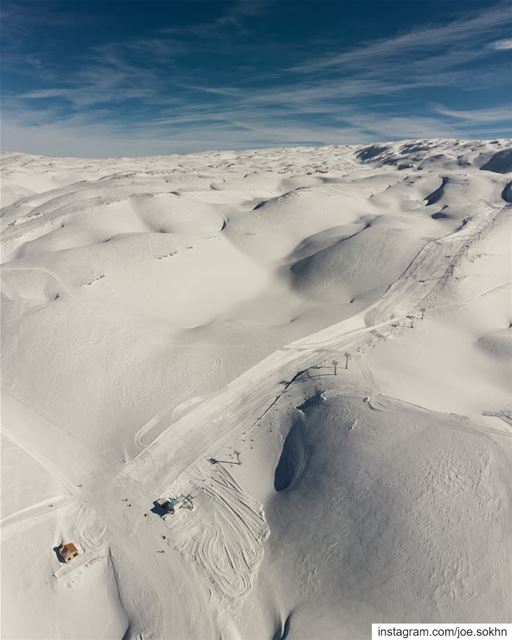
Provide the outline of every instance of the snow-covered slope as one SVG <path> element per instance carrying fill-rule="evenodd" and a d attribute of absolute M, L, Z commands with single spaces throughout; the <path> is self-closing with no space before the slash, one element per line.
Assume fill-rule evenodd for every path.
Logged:
<path fill-rule="evenodd" d="M 3 638 L 220 638 L 224 639 L 367 638 L 371 621 L 510 621 L 512 576 L 511 239 L 512 143 L 505 141 L 420 140 L 364 146 L 280 149 L 102 160 L 63 159 L 3 153 L 1 250 L 3 358 L 2 363 L 2 572 Z M 192 494 L 194 506 L 165 521 L 151 511 L 154 499 L 183 494 Z M 69 565 L 60 564 L 53 549 L 62 541 L 77 543 L 81 555 Z"/>

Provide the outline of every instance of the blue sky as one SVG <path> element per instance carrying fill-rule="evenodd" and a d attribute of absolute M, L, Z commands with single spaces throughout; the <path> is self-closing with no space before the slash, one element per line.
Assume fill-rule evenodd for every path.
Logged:
<path fill-rule="evenodd" d="M 268 146 L 332 144 L 424 137 L 490 138 L 512 136 L 512 2 L 479 0 L 170 0 L 2 0 L 2 148 L 52 155 L 98 156 L 152 154 Z"/>

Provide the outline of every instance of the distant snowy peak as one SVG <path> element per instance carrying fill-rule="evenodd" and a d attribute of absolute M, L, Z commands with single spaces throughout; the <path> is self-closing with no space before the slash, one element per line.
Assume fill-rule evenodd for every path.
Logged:
<path fill-rule="evenodd" d="M 104 177 L 107 164 L 115 172 L 143 171 L 149 174 L 156 174 L 170 170 L 181 173 L 217 170 L 232 172 L 244 171 L 248 173 L 324 173 L 349 168 L 360 163 L 381 166 L 389 165 L 401 169 L 456 169 L 473 167 L 502 174 L 512 172 L 512 140 L 503 139 L 483 141 L 475 140 L 426 139 L 374 143 L 370 144 L 334 145 L 318 147 L 281 147 L 234 151 L 230 150 L 215 150 L 182 155 L 174 154 L 159 156 L 112 158 L 55 158 L 9 151 L 0 153 L 0 167 L 4 173 L 47 170 L 53 173 L 65 168 L 66 172 L 85 172 L 89 175 L 96 172 Z"/>
<path fill-rule="evenodd" d="M 512 140 L 468 141 L 441 139 L 424 139 L 376 143 L 368 145 L 334 145 L 318 147 L 278 147 L 265 149 L 212 151 L 182 155 L 110 158 L 58 158 L 7 151 L 0 154 L 0 168 L 3 180 L 0 191 L 0 206 L 4 208 L 24 198 L 73 184 L 116 181 L 119 185 L 124 182 L 157 181 L 180 175 L 192 183 L 181 188 L 192 189 L 194 181 L 211 180 L 211 190 L 224 191 L 226 178 L 235 176 L 246 184 L 247 179 L 264 182 L 267 176 L 307 176 L 311 185 L 325 178 L 325 174 L 349 174 L 360 166 L 400 170 L 433 172 L 458 171 L 480 169 L 498 174 L 506 174 L 512 171 Z M 152 192 L 152 186 L 148 185 L 148 192 Z"/>
<path fill-rule="evenodd" d="M 512 171 L 512 140 L 469 141 L 433 139 L 431 140 L 415 140 L 390 143 L 381 143 L 360 147 L 355 154 L 358 160 L 363 163 L 372 163 L 378 166 L 392 165 L 400 169 L 425 169 L 442 167 L 448 169 L 454 169 L 468 167 L 475 167 L 488 171 L 504 174 Z"/>

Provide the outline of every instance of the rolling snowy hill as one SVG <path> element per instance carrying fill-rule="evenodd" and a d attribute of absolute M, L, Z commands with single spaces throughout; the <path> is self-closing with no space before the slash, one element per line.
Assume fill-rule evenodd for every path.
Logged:
<path fill-rule="evenodd" d="M 442 139 L 316 148 L 292 148 L 101 160 L 2 154 L 1 262 L 2 286 L 2 638 L 267 639 L 367 639 L 372 621 L 512 622 L 512 354 L 511 257 L 512 145 L 509 141 L 468 142 Z M 191 495 L 195 506 L 164 520 L 150 510 L 157 497 Z M 60 563 L 53 549 L 62 542 L 76 542 L 81 554 L 68 565 Z"/>

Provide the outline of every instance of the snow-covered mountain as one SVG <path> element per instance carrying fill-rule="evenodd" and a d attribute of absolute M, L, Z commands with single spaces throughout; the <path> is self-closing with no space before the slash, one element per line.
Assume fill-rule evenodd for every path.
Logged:
<path fill-rule="evenodd" d="M 511 621 L 512 558 L 511 259 L 512 142 L 437 140 L 362 145 L 214 152 L 158 157 L 92 160 L 3 153 L 1 224 L 3 358 L 2 363 L 2 574 L 4 638 L 300 639 L 367 639 L 372 621 Z M 194 510 L 180 510 L 165 520 L 151 511 L 154 499 L 192 495 Z M 61 542 L 75 542 L 81 554 L 68 564 L 60 563 L 54 550 Z"/>

